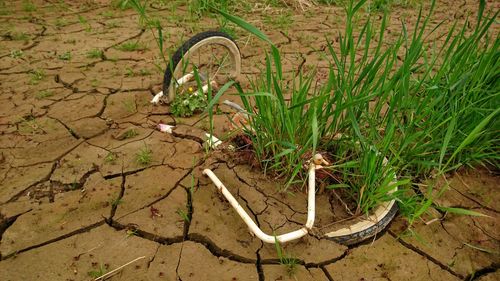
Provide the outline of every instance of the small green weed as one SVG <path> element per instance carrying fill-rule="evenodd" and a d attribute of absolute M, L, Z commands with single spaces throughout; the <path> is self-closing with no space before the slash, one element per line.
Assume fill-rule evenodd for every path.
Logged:
<path fill-rule="evenodd" d="M 121 204 L 123 203 L 123 199 L 121 198 L 114 198 L 113 200 L 112 198 L 110 202 L 111 206 L 116 207 Z"/>
<path fill-rule="evenodd" d="M 62 54 L 58 55 L 58 58 L 59 60 L 70 61 L 72 57 L 72 55 L 70 51 L 68 51 Z"/>
<path fill-rule="evenodd" d="M 11 58 L 20 58 L 24 56 L 24 52 L 21 50 L 17 50 L 17 49 L 15 50 L 11 50 L 10 55 Z"/>
<path fill-rule="evenodd" d="M 90 32 L 92 31 L 92 27 L 91 25 L 85 17 L 81 15 L 78 15 L 78 20 L 80 23 L 80 24 L 84 26 L 86 32 Z"/>
<path fill-rule="evenodd" d="M 29 83 L 32 85 L 36 85 L 45 78 L 45 73 L 43 69 L 34 69 L 30 71 L 30 79 Z"/>
<path fill-rule="evenodd" d="M 278 257 L 281 265 L 285 266 L 288 276 L 291 277 L 296 273 L 298 263 L 298 259 L 295 258 L 290 256 L 289 254 L 285 254 L 285 253 L 275 235 L 275 246 Z"/>
<path fill-rule="evenodd" d="M 128 238 L 133 236 L 137 236 L 138 232 L 137 229 L 127 229 L 126 233 L 126 237 Z"/>
<path fill-rule="evenodd" d="M 23 3 L 22 7 L 25 12 L 33 12 L 37 10 L 37 8 L 35 4 L 31 1 L 25 1 L 27 0 L 23 1 Z"/>
<path fill-rule="evenodd" d="M 104 55 L 104 51 L 100 49 L 95 48 L 87 52 L 87 58 L 98 59 L 103 59 Z"/>
<path fill-rule="evenodd" d="M 116 47 L 116 49 L 127 52 L 138 51 L 143 51 L 147 49 L 147 47 L 143 44 L 137 41 L 135 42 L 126 42 Z"/>
<path fill-rule="evenodd" d="M 144 147 L 139 150 L 136 154 L 136 162 L 141 165 L 147 165 L 151 163 L 152 161 L 153 152 L 152 151 L 146 144 Z"/>
<path fill-rule="evenodd" d="M 41 100 L 39 99 L 44 99 L 50 97 L 51 97 L 55 94 L 52 91 L 48 90 L 41 90 L 43 91 L 39 91 L 35 96 L 35 98 Z"/>
<path fill-rule="evenodd" d="M 8 15 L 12 13 L 12 12 L 9 8 L 8 9 L 6 4 L 4 0 L 0 1 L 0 15 Z"/>
<path fill-rule="evenodd" d="M 18 132 L 24 134 L 42 134 L 45 132 L 44 131 L 41 124 L 36 120 L 34 116 L 26 116 L 22 118 L 21 118 L 20 122 L 17 124 Z"/>
<path fill-rule="evenodd" d="M 135 113 L 136 111 L 136 105 L 134 100 L 126 100 L 122 102 L 122 104 L 125 110 L 129 113 Z"/>
<path fill-rule="evenodd" d="M 174 116 L 179 117 L 189 117 L 195 114 L 203 111 L 207 106 L 207 101 L 205 95 L 198 92 L 193 93 L 184 93 L 176 95 L 176 96 L 171 106 L 171 111 Z"/>
<path fill-rule="evenodd" d="M 55 24 L 56 27 L 59 28 L 63 27 L 68 25 L 69 23 L 67 19 L 63 17 L 64 18 L 57 18 L 54 24 Z"/>
<path fill-rule="evenodd" d="M 113 11 L 105 11 L 100 14 L 105 18 L 111 18 L 115 16 L 115 12 Z"/>
<path fill-rule="evenodd" d="M 15 31 L 11 32 L 7 35 L 13 40 L 18 41 L 24 41 L 26 42 L 30 40 L 30 38 L 28 34 L 24 32 L 20 32 Z"/>
<path fill-rule="evenodd" d="M 100 264 L 98 269 L 89 271 L 87 274 L 88 274 L 88 276 L 94 279 L 98 278 L 102 276 L 107 273 L 108 270 L 107 269 L 104 265 Z"/>
<path fill-rule="evenodd" d="M 128 130 L 127 130 L 124 134 L 123 138 L 126 139 L 132 138 L 139 135 L 139 133 L 134 129 L 130 129 Z"/>
<path fill-rule="evenodd" d="M 184 210 L 180 209 L 179 210 L 178 208 L 177 213 L 184 221 L 189 222 L 190 220 L 188 215 Z"/>
<path fill-rule="evenodd" d="M 286 12 L 278 15 L 265 15 L 263 21 L 265 24 L 274 26 L 275 27 L 280 30 L 285 31 L 293 24 L 293 20 L 292 15 L 290 12 Z"/>
<path fill-rule="evenodd" d="M 131 5 L 129 0 L 112 0 L 111 3 L 111 7 L 113 7 L 115 9 L 126 10 L 131 8 Z"/>
<path fill-rule="evenodd" d="M 111 164 L 115 163 L 117 158 L 117 154 L 113 152 L 110 152 L 105 156 L 104 161 L 107 163 L 111 163 Z"/>

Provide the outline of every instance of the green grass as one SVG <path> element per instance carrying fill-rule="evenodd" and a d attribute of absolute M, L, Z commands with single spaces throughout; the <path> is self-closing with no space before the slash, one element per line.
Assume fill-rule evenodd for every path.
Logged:
<path fill-rule="evenodd" d="M 125 110 L 129 113 L 135 113 L 137 109 L 136 106 L 135 101 L 133 100 L 126 100 L 122 102 L 122 104 Z"/>
<path fill-rule="evenodd" d="M 31 12 L 29 13 L 36 11 L 37 9 L 36 5 L 31 1 L 23 1 L 22 7 L 25 12 Z"/>
<path fill-rule="evenodd" d="M 113 207 L 117 207 L 119 205 L 123 203 L 123 199 L 121 198 L 114 198 L 116 199 L 111 199 L 110 203 Z"/>
<path fill-rule="evenodd" d="M 20 58 L 24 56 L 24 52 L 21 50 L 15 49 L 17 50 L 11 50 L 10 54 L 11 58 Z"/>
<path fill-rule="evenodd" d="M 136 162 L 139 164 L 144 166 L 149 165 L 152 161 L 152 155 L 153 157 L 152 151 L 149 147 L 145 145 L 144 147 L 139 150 L 136 154 Z"/>
<path fill-rule="evenodd" d="M 110 152 L 105 156 L 104 161 L 107 163 L 111 163 L 111 164 L 115 163 L 117 158 L 117 154 L 112 152 Z"/>
<path fill-rule="evenodd" d="M 87 53 L 87 58 L 98 59 L 103 59 L 104 57 L 104 51 L 100 49 L 96 48 L 95 49 L 89 50 Z"/>
<path fill-rule="evenodd" d="M 30 77 L 29 84 L 34 85 L 36 85 L 46 77 L 45 73 L 43 69 L 34 69 L 30 71 Z"/>
<path fill-rule="evenodd" d="M 7 6 L 5 1 L 3 0 L 1 1 L 0 2 L 0 15 L 8 15 L 12 13 L 12 12 Z"/>
<path fill-rule="evenodd" d="M 55 94 L 52 91 L 48 90 L 41 90 L 43 91 L 39 91 L 35 96 L 35 98 L 40 100 L 41 99 L 45 99 L 49 97 L 51 97 Z"/>
<path fill-rule="evenodd" d="M 137 41 L 135 42 L 126 42 L 116 47 L 116 49 L 127 52 L 139 51 L 143 51 L 147 49 L 147 47 L 143 44 Z"/>
<path fill-rule="evenodd" d="M 107 269 L 102 265 L 100 265 L 100 267 L 98 269 L 89 271 L 87 274 L 88 274 L 88 276 L 94 279 L 95 279 L 107 273 Z"/>
<path fill-rule="evenodd" d="M 127 139 L 132 138 L 140 134 L 134 129 L 131 129 L 127 130 L 124 134 L 124 139 Z"/>
<path fill-rule="evenodd" d="M 188 222 L 190 221 L 189 216 L 184 210 L 180 209 L 179 210 L 178 208 L 177 213 L 184 221 Z"/>
<path fill-rule="evenodd" d="M 282 31 L 284 30 L 288 30 L 293 23 L 293 20 L 291 12 L 283 12 L 277 15 L 265 15 L 263 19 L 263 22 L 267 25 L 273 26 L 272 27 Z"/>
<path fill-rule="evenodd" d="M 24 32 L 23 32 L 11 31 L 13 32 L 9 32 L 9 36 L 12 40 L 17 41 L 24 41 L 26 42 L 30 40 L 30 38 L 28 34 Z"/>
<path fill-rule="evenodd" d="M 498 136 L 500 105 L 500 87 L 498 75 L 500 51 L 500 37 L 487 34 L 497 15 L 483 16 L 485 1 L 480 2 L 480 12 L 477 19 L 460 27 L 456 24 L 448 33 L 445 44 L 439 48 L 424 42 L 430 32 L 441 32 L 440 26 L 429 26 L 434 4 L 428 12 L 420 15 L 411 34 L 403 23 L 401 34 L 388 46 L 382 46 L 386 36 L 387 14 L 375 25 L 369 20 L 361 27 L 354 23 L 366 10 L 366 0 L 355 4 L 347 2 L 345 28 L 335 46 L 327 45 L 327 58 L 330 63 L 328 79 L 321 84 L 314 80 L 314 72 L 299 73 L 297 80 L 283 74 L 280 53 L 267 36 L 243 20 L 219 10 L 222 16 L 271 44 L 271 50 L 266 59 L 263 75 L 252 80 L 250 90 L 238 89 L 245 108 L 251 116 L 246 133 L 252 140 L 256 157 L 260 160 L 265 171 L 272 171 L 277 176 L 287 180 L 287 186 L 296 182 L 303 182 L 306 176 L 303 166 L 312 154 L 319 151 L 330 157 L 333 165 L 328 169 L 342 181 L 333 183 L 332 188 L 343 188 L 357 204 L 356 213 L 366 213 L 382 202 L 396 198 L 407 216 L 419 217 L 433 203 L 432 198 L 405 195 L 410 182 L 433 175 L 439 175 L 465 165 L 489 164 L 498 168 L 500 141 Z M 468 25 L 476 26 L 471 34 L 465 33 Z M 398 185 L 401 191 L 391 194 L 387 192 Z M 394 180 L 395 175 L 400 177 L 399 181 Z"/>
<path fill-rule="evenodd" d="M 72 56 L 70 51 L 66 51 L 68 52 L 65 52 L 57 56 L 59 60 L 70 61 L 72 57 Z"/>
<path fill-rule="evenodd" d="M 298 259 L 295 258 L 288 254 L 286 254 L 276 238 L 275 236 L 275 247 L 280 264 L 284 266 L 289 277 L 293 277 L 295 274 L 297 269 L 298 263 Z"/>

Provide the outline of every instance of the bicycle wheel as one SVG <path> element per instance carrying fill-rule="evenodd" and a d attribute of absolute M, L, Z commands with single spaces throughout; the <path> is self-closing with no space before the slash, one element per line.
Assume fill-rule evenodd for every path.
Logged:
<path fill-rule="evenodd" d="M 348 220 L 334 228 L 323 232 L 324 237 L 344 245 L 352 245 L 366 240 L 376 235 L 384 230 L 394 218 L 398 210 L 398 206 L 395 199 L 382 203 L 369 213 L 369 215 L 360 217 L 352 220 Z M 398 191 L 397 180 L 396 174 L 392 182 L 394 186 L 389 192 L 390 194 Z M 388 160 L 384 156 L 383 165 L 388 165 Z"/>
<path fill-rule="evenodd" d="M 328 239 L 344 245 L 352 245 L 366 240 L 376 235 L 385 229 L 395 216 L 398 210 L 398 207 L 394 199 L 391 201 L 387 202 L 376 208 L 371 215 L 356 222 L 331 232 L 324 233 L 324 237 Z"/>
<path fill-rule="evenodd" d="M 186 41 L 174 54 L 164 74 L 163 87 L 163 93 L 168 96 L 164 102 L 168 103 L 172 102 L 177 95 L 181 94 L 199 92 L 199 91 L 206 92 L 209 84 L 215 89 L 222 86 L 230 80 L 235 78 L 240 74 L 241 68 L 241 56 L 240 51 L 235 41 L 226 33 L 215 31 L 207 31 L 198 34 Z M 203 89 L 198 89 L 198 78 L 201 83 Z M 199 78 L 194 76 L 196 72 Z"/>

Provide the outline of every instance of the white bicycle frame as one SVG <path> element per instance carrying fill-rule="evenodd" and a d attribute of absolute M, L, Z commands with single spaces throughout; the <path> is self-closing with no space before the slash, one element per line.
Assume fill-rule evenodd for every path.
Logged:
<path fill-rule="evenodd" d="M 314 225 L 315 217 L 315 171 L 317 168 L 315 164 L 311 162 L 309 167 L 308 178 L 308 205 L 307 220 L 303 228 L 277 236 L 269 235 L 263 232 L 252 219 L 228 190 L 224 185 L 210 169 L 203 170 L 203 174 L 209 177 L 219 190 L 225 197 L 247 225 L 252 233 L 264 242 L 269 243 L 275 243 L 276 240 L 281 243 L 282 243 L 298 239 L 308 234 Z"/>

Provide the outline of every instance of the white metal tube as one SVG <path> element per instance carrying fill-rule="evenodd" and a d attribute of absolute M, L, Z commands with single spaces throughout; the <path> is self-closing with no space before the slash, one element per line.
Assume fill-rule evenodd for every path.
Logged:
<path fill-rule="evenodd" d="M 218 189 L 226 198 L 231 205 L 236 211 L 254 234 L 265 243 L 275 243 L 275 236 L 269 235 L 263 232 L 256 224 L 218 178 L 210 169 L 206 169 L 202 172 L 211 179 Z M 308 194 L 308 212 L 306 225 L 298 230 L 277 236 L 276 235 L 276 240 L 282 243 L 300 238 L 308 234 L 308 230 L 313 227 L 315 216 L 315 166 L 312 162 L 309 169 L 309 177 L 308 181 L 309 185 Z"/>
<path fill-rule="evenodd" d="M 309 185 L 308 194 L 308 207 L 307 220 L 305 226 L 306 228 L 310 229 L 313 227 L 315 219 L 315 167 L 316 165 L 312 162 L 310 165 L 308 176 L 308 187 Z"/>
<path fill-rule="evenodd" d="M 186 83 L 192 79 L 194 75 L 194 73 L 192 72 L 189 73 L 183 76 L 177 80 L 177 85 L 180 86 Z"/>

